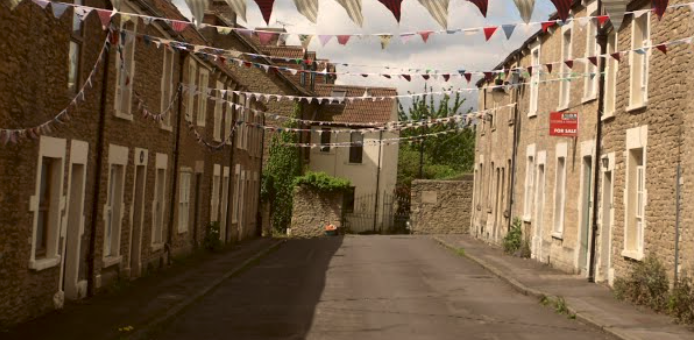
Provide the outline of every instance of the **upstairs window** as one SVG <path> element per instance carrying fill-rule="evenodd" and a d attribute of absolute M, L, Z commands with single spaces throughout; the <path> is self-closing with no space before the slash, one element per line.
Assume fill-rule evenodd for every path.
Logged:
<path fill-rule="evenodd" d="M 82 20 L 76 11 L 73 9 L 72 20 L 72 27 L 70 39 L 69 50 L 68 86 L 68 89 L 71 93 L 76 94 L 79 88 L 80 78 L 80 71 L 82 47 L 84 39 L 84 25 Z M 83 0 L 75 0 L 74 5 L 83 5 Z"/>
<path fill-rule="evenodd" d="M 571 69 L 563 61 L 571 60 L 572 56 L 571 54 L 572 48 L 572 29 L 565 29 L 562 35 L 562 59 L 561 71 L 560 78 L 569 78 L 571 75 Z M 559 109 L 564 109 L 568 108 L 570 100 L 571 84 L 571 79 L 561 79 L 560 82 L 560 88 Z"/>
<path fill-rule="evenodd" d="M 649 63 L 650 51 L 651 44 L 650 37 L 650 10 L 638 17 L 634 18 L 632 25 L 632 50 L 630 54 L 631 69 L 630 96 L 630 108 L 635 109 L 646 105 L 648 97 Z"/>
<path fill-rule="evenodd" d="M 174 52 L 164 47 L 163 54 L 163 65 L 161 85 L 161 95 L 160 113 L 167 112 L 163 117 L 162 127 L 167 128 L 171 128 L 171 117 L 173 110 L 173 105 L 172 101 L 174 93 L 174 62 L 175 56 Z"/>
<path fill-rule="evenodd" d="M 197 92 L 202 90 L 196 86 L 197 68 L 195 61 L 192 59 L 190 59 L 188 65 L 188 72 L 187 70 L 188 78 L 188 94 L 186 98 L 186 110 L 185 117 L 188 122 L 192 122 L 194 113 L 195 99 Z"/>
<path fill-rule="evenodd" d="M 213 137 L 214 141 L 221 142 L 222 140 L 222 118 L 224 106 L 223 100 L 221 97 L 222 95 L 220 90 L 224 90 L 224 84 L 217 80 L 216 85 L 215 105 L 214 112 L 214 116 Z"/>
<path fill-rule="evenodd" d="M 209 72 L 206 68 L 201 68 L 200 70 L 198 86 L 200 90 L 200 93 L 198 99 L 197 125 L 197 126 L 204 127 L 206 123 L 207 103 L 208 98 L 207 94 L 207 90 L 209 86 Z"/>
<path fill-rule="evenodd" d="M 539 89 L 540 73 L 541 69 L 540 64 L 540 46 L 539 44 L 532 49 L 531 55 L 531 59 L 532 75 L 530 81 L 530 99 L 529 116 L 533 116 L 537 114 L 538 107 L 539 93 Z"/>
<path fill-rule="evenodd" d="M 597 82 L 599 78 L 597 74 L 597 66 L 587 60 L 585 63 L 585 72 L 587 73 L 584 78 L 585 82 L 584 89 L 584 101 L 588 100 L 595 99 L 597 94 Z M 597 39 L 596 40 L 597 29 L 596 25 L 592 20 L 587 24 L 586 31 L 586 50 L 585 57 L 592 57 L 596 56 L 598 50 Z M 597 12 L 593 12 L 590 16 L 595 16 Z"/>
<path fill-rule="evenodd" d="M 323 152 L 329 152 L 331 148 L 329 144 L 331 143 L 331 137 L 332 133 L 330 128 L 324 128 L 319 131 L 320 137 L 320 151 Z"/>
<path fill-rule="evenodd" d="M 355 132 L 350 134 L 350 142 L 351 142 L 349 154 L 349 163 L 353 163 L 360 164 L 362 163 L 363 153 L 363 136 L 360 132 Z"/>
<path fill-rule="evenodd" d="M 606 74 L 604 79 L 605 97 L 605 108 L 603 118 L 612 117 L 614 114 L 616 107 L 616 93 L 617 73 L 619 65 L 615 59 L 610 57 L 610 58 L 603 59 L 606 63 Z M 617 33 L 613 32 L 607 36 L 607 54 L 614 54 L 617 50 Z"/>
<path fill-rule="evenodd" d="M 115 112 L 117 117 L 132 120 L 132 95 L 135 73 L 135 61 L 134 59 L 136 38 L 129 33 L 125 38 L 120 40 L 121 46 L 119 55 L 116 60 L 117 79 L 116 86 Z M 130 22 L 125 23 L 121 22 L 120 27 L 121 30 L 127 30 L 136 31 L 136 23 Z"/>

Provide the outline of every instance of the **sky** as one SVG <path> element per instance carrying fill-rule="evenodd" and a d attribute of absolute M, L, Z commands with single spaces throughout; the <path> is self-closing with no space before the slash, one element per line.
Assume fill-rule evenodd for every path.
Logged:
<path fill-rule="evenodd" d="M 442 34 L 432 34 L 426 44 L 417 35 L 404 45 L 397 35 L 401 33 L 442 29 L 417 0 L 403 0 L 400 25 L 388 9 L 377 0 L 362 0 L 364 24 L 361 28 L 350 20 L 346 12 L 335 0 L 319 0 L 318 23 L 312 23 L 297 11 L 292 0 L 276 0 L 269 27 L 284 27 L 289 33 L 328 34 L 395 34 L 386 50 L 381 50 L 379 38 L 358 39 L 352 38 L 346 46 L 339 45 L 335 37 L 325 47 L 321 46 L 318 37 L 314 37 L 309 48 L 316 51 L 319 58 L 326 58 L 341 63 L 357 63 L 375 65 L 385 65 L 409 69 L 486 70 L 493 68 L 538 28 L 534 26 L 529 29 L 518 26 L 510 40 L 506 39 L 500 28 L 487 43 L 482 33 L 470 36 L 459 34 L 450 35 Z M 448 19 L 449 28 L 470 28 L 492 26 L 508 23 L 522 23 L 521 18 L 512 0 L 490 0 L 487 17 L 483 17 L 478 8 L 467 0 L 451 0 Z M 411 82 L 398 78 L 341 76 L 336 83 L 353 85 L 395 87 L 402 94 L 424 92 L 425 81 L 420 77 L 413 77 Z M 265 23 L 258 7 L 253 0 L 247 0 L 247 22 L 240 21 L 241 25 L 252 28 L 268 27 Z M 438 92 L 445 87 L 462 88 L 474 87 L 474 83 L 467 84 L 464 79 L 453 78 L 447 83 L 442 80 L 430 80 L 426 83 Z M 549 0 L 536 0 L 532 21 L 545 20 L 555 9 Z M 338 71 L 363 72 L 387 72 L 382 68 L 346 66 L 338 65 Z M 172 0 L 185 16 L 190 17 L 190 12 L 183 0 Z M 477 93 L 466 94 L 470 108 L 476 106 Z M 287 43 L 299 45 L 298 37 L 292 36 Z"/>

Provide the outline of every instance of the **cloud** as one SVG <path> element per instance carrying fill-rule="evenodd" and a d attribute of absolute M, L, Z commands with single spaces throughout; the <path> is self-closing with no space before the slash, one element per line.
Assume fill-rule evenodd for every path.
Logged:
<path fill-rule="evenodd" d="M 362 38 L 353 37 L 346 46 L 340 46 L 334 38 L 323 48 L 318 39 L 314 39 L 309 48 L 317 51 L 319 58 L 326 58 L 336 62 L 384 65 L 408 69 L 485 70 L 494 67 L 523 42 L 535 30 L 526 30 L 519 26 L 508 42 L 500 28 L 489 42 L 485 42 L 482 32 L 471 37 L 461 34 L 448 35 L 442 34 L 431 35 L 426 45 L 418 35 L 412 38 L 407 44 L 403 44 L 397 34 L 427 30 L 440 30 L 439 26 L 419 2 L 414 0 L 403 1 L 401 21 L 399 25 L 387 8 L 376 0 L 363 0 L 364 27 L 360 28 L 350 20 L 344 9 L 334 0 L 321 0 L 317 24 L 313 24 L 300 14 L 292 1 L 276 1 L 271 20 L 271 27 L 285 27 L 289 33 L 330 34 L 373 34 L 388 33 L 395 34 L 387 50 L 381 50 L 378 37 Z M 453 0 L 449 9 L 449 28 L 472 28 L 522 22 L 515 5 L 510 1 L 490 0 L 487 18 L 483 17 L 478 8 L 468 1 Z M 338 78 L 338 83 L 359 85 L 396 87 L 400 93 L 423 91 L 425 81 L 420 77 L 413 77 L 412 82 L 394 78 L 390 80 L 383 77 L 364 77 L 343 76 Z M 255 1 L 248 0 L 247 27 L 266 27 Z M 537 0 L 532 20 L 537 21 L 545 20 L 554 9 L 549 0 Z M 429 81 L 435 90 L 444 87 L 465 88 L 475 86 L 455 77 L 456 82 Z M 338 65 L 338 71 L 363 72 L 391 72 L 385 69 Z M 185 16 L 191 15 L 183 0 L 172 0 Z M 292 37 L 287 43 L 299 44 L 297 37 Z M 465 96 L 476 102 L 476 93 Z"/>

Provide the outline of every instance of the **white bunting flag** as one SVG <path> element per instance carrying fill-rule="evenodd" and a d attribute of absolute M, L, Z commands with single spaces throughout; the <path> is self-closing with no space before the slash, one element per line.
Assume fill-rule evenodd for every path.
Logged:
<path fill-rule="evenodd" d="M 391 41 L 392 35 L 388 34 L 381 34 L 380 36 L 379 34 L 382 49 L 386 49 Z"/>
<path fill-rule="evenodd" d="M 61 19 L 60 18 L 64 13 L 68 7 L 66 4 L 64 4 L 56 2 L 52 2 L 51 5 L 54 17 L 57 19 Z"/>
<path fill-rule="evenodd" d="M 186 3 L 190 10 L 193 17 L 193 22 L 196 27 L 200 27 L 203 23 L 204 15 L 208 5 L 208 0 L 185 0 Z"/>
<path fill-rule="evenodd" d="M 362 7 L 361 0 L 336 0 L 345 10 L 352 21 L 358 25 L 359 27 L 363 27 L 363 22 Z"/>
<path fill-rule="evenodd" d="M 615 30 L 618 30 L 621 26 L 624 18 L 628 3 L 631 1 L 629 0 L 603 0 L 603 5 L 606 11 Z"/>
<path fill-rule="evenodd" d="M 514 0 L 515 3 L 520 13 L 521 17 L 526 24 L 530 22 L 532 15 L 533 10 L 534 8 L 535 0 Z"/>
<path fill-rule="evenodd" d="M 246 15 L 247 7 L 246 0 L 226 0 L 227 3 L 236 14 L 238 18 L 242 19 L 245 22 L 247 22 Z"/>
<path fill-rule="evenodd" d="M 317 24 L 317 17 L 319 8 L 319 4 L 318 0 L 294 0 L 297 10 L 303 15 L 310 21 Z"/>
<path fill-rule="evenodd" d="M 420 4 L 425 7 L 434 19 L 445 29 L 447 29 L 447 20 L 449 4 L 449 0 L 419 0 Z"/>

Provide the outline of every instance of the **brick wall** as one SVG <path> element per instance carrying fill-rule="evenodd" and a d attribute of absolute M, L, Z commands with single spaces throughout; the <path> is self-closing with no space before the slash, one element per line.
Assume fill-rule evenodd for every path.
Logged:
<path fill-rule="evenodd" d="M 333 224 L 339 228 L 342 224 L 343 192 L 327 192 L 319 191 L 309 187 L 303 186 L 297 186 L 294 191 L 292 217 L 291 224 L 291 235 L 301 237 L 312 237 L 319 236 L 324 234 L 324 226 L 329 223 Z"/>
<path fill-rule="evenodd" d="M 414 180 L 411 189 L 411 233 L 416 234 L 464 234 L 469 232 L 472 203 L 473 176 L 469 175 L 459 180 Z"/>

